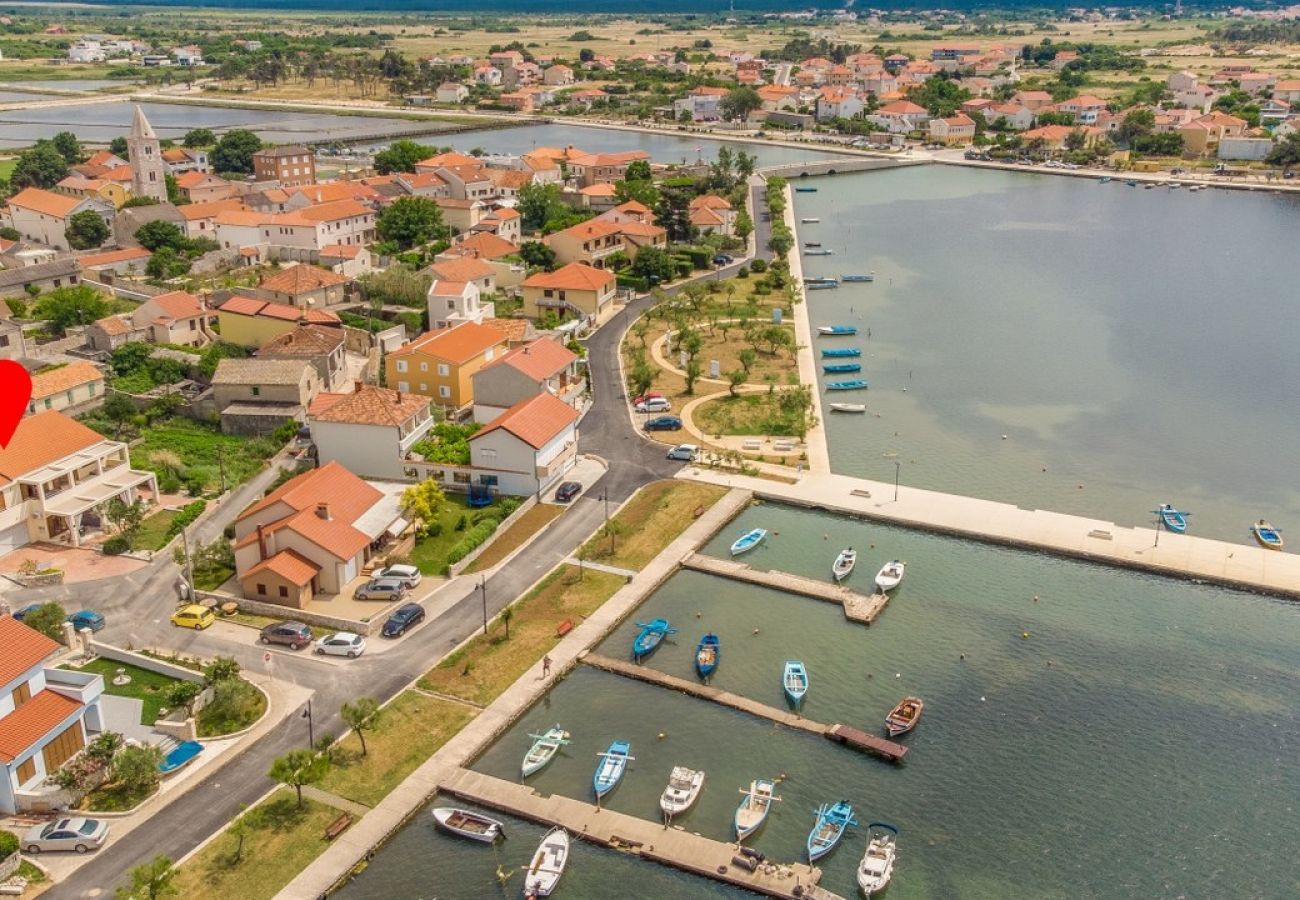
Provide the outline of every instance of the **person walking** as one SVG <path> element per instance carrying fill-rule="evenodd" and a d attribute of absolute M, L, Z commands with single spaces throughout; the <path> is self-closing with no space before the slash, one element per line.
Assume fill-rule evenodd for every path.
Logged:
<path fill-rule="evenodd" d="M 551 667 L 552 661 L 548 654 L 543 656 L 542 665 L 542 678 L 549 676 Z"/>

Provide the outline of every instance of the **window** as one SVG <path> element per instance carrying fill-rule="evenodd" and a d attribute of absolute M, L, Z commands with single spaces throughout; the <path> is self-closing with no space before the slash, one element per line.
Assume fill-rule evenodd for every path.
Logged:
<path fill-rule="evenodd" d="M 406 360 L 398 360 L 396 363 L 396 368 L 398 372 L 404 373 L 408 371 L 408 365 Z"/>
<path fill-rule="evenodd" d="M 287 586 L 282 585 L 278 587 L 278 593 L 279 597 L 283 598 L 287 598 L 289 594 Z"/>
<path fill-rule="evenodd" d="M 419 392 L 423 394 L 423 393 L 427 393 L 428 388 L 427 387 L 427 383 L 423 382 L 419 384 Z"/>
<path fill-rule="evenodd" d="M 397 386 L 397 390 L 401 393 L 410 393 L 410 388 L 409 383 L 404 381 L 399 381 Z"/>
<path fill-rule="evenodd" d="M 260 395 L 260 386 L 252 386 L 251 389 L 252 396 L 256 397 Z"/>
<path fill-rule="evenodd" d="M 52 408 L 52 400 L 47 397 L 44 401 L 44 407 L 47 411 Z"/>
<path fill-rule="evenodd" d="M 449 387 L 445 385 L 441 385 L 439 388 L 439 396 L 442 398 L 450 398 L 451 394 L 451 391 Z"/>
<path fill-rule="evenodd" d="M 66 392 L 65 397 L 68 403 L 70 404 L 74 402 L 74 391 L 70 390 Z"/>
<path fill-rule="evenodd" d="M 469 484 L 471 480 L 470 474 L 466 472 L 454 471 L 453 474 L 453 482 L 459 484 Z"/>
<path fill-rule="evenodd" d="M 437 371 L 438 375 L 444 377 L 449 376 L 450 372 L 449 365 L 445 364 L 438 364 Z"/>
<path fill-rule="evenodd" d="M 428 366 L 427 362 L 420 362 L 420 371 L 424 372 L 428 372 Z"/>
<path fill-rule="evenodd" d="M 24 682 L 12 691 L 12 697 L 13 705 L 15 710 L 19 708 L 30 699 L 30 683 Z"/>
<path fill-rule="evenodd" d="M 54 772 L 66 761 L 84 747 L 84 737 L 79 719 L 67 727 L 62 732 L 43 748 L 42 754 L 47 772 Z"/>
<path fill-rule="evenodd" d="M 479 484 L 486 486 L 497 486 L 499 482 L 498 476 L 483 474 L 479 476 Z"/>
<path fill-rule="evenodd" d="M 259 583 L 256 586 L 256 591 L 259 596 L 265 596 L 267 592 L 265 584 Z"/>
<path fill-rule="evenodd" d="M 17 767 L 17 782 L 20 787 L 36 775 L 36 769 L 34 757 L 26 760 Z"/>

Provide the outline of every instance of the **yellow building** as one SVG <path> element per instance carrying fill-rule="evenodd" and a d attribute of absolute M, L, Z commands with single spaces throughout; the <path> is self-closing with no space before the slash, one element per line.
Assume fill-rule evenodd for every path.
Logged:
<path fill-rule="evenodd" d="M 301 324 L 314 324 L 341 328 L 342 324 L 337 314 L 326 310 L 304 310 L 285 304 L 259 299 L 239 296 L 230 298 L 216 311 L 221 340 L 251 349 L 260 348 L 270 341 L 294 330 Z"/>
<path fill-rule="evenodd" d="M 617 280 L 611 271 L 574 262 L 555 271 L 534 274 L 522 283 L 523 313 L 530 318 L 539 318 L 548 311 L 556 312 L 562 319 L 571 313 L 597 320 L 612 308 Z"/>
<path fill-rule="evenodd" d="M 451 328 L 430 332 L 388 354 L 385 361 L 387 385 L 401 393 L 410 393 L 426 396 L 453 416 L 473 405 L 472 377 L 475 373 L 503 355 L 508 347 L 508 336 L 498 329 L 472 322 L 468 322 Z"/>

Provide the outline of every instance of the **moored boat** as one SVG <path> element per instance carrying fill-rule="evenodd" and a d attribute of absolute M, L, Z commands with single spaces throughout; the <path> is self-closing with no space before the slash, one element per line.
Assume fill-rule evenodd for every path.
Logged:
<path fill-rule="evenodd" d="M 808 674 L 804 662 L 796 660 L 787 660 L 784 665 L 783 676 L 783 689 L 788 700 L 794 705 L 798 705 L 806 695 L 809 684 Z"/>
<path fill-rule="evenodd" d="M 839 842 L 847 828 L 858 824 L 853 817 L 851 805 L 846 801 L 840 801 L 832 805 L 822 804 L 816 812 L 817 820 L 807 839 L 807 849 L 810 862 L 814 862 L 834 849 Z"/>
<path fill-rule="evenodd" d="M 862 352 L 861 348 L 851 347 L 852 348 L 828 348 L 820 350 L 822 358 L 849 358 L 861 356 Z"/>
<path fill-rule="evenodd" d="M 832 573 L 836 582 L 842 581 L 845 578 L 852 572 L 856 564 L 857 558 L 857 552 L 852 548 L 846 548 L 837 555 L 832 567 Z"/>
<path fill-rule="evenodd" d="M 1257 541 L 1266 548 L 1281 551 L 1285 545 L 1280 531 L 1265 520 L 1261 519 L 1251 526 L 1251 530 Z"/>
<path fill-rule="evenodd" d="M 873 282 L 875 277 L 874 271 L 869 273 L 849 274 L 841 275 L 841 280 L 845 282 Z"/>
<path fill-rule="evenodd" d="M 845 413 L 866 413 L 866 404 L 856 403 L 833 402 L 828 404 L 831 411 Z"/>
<path fill-rule="evenodd" d="M 857 327 L 853 325 L 827 325 L 818 327 L 818 334 L 824 336 L 848 336 L 857 334 Z"/>
<path fill-rule="evenodd" d="M 821 219 L 814 217 L 804 217 L 800 219 L 800 223 L 808 224 L 812 224 L 819 223 Z"/>
<path fill-rule="evenodd" d="M 817 276 L 813 277 L 805 277 L 803 280 L 806 285 L 821 283 L 825 283 L 838 284 L 839 280 L 838 278 L 831 276 Z"/>
<path fill-rule="evenodd" d="M 804 242 L 804 247 L 811 248 L 819 248 L 822 246 L 821 242 L 809 241 Z"/>
<path fill-rule="evenodd" d="M 654 651 L 660 644 L 666 636 L 677 632 L 666 619 L 658 618 L 648 623 L 636 623 L 640 630 L 634 639 L 632 650 L 634 659 L 638 660 Z"/>
<path fill-rule="evenodd" d="M 903 579 L 905 572 L 905 564 L 897 559 L 884 564 L 877 574 L 875 581 L 877 588 L 883 592 L 887 592 L 898 586 Z"/>
<path fill-rule="evenodd" d="M 661 810 L 669 817 L 687 811 L 698 797 L 703 785 L 705 774 L 702 770 L 695 770 L 682 766 L 675 766 L 671 771 L 669 781 L 660 799 Z"/>
<path fill-rule="evenodd" d="M 597 798 L 603 797 L 617 785 L 623 776 L 628 762 L 634 759 L 630 754 L 630 742 L 615 739 L 606 752 L 597 755 L 599 760 L 593 775 L 593 789 Z"/>
<path fill-rule="evenodd" d="M 739 805 L 734 815 L 733 822 L 737 840 L 742 841 L 763 825 L 770 811 L 772 803 L 781 799 L 774 796 L 775 782 L 765 779 L 754 779 L 748 790 L 740 789 L 744 798 Z"/>
<path fill-rule="evenodd" d="M 837 281 L 813 281 L 805 283 L 805 290 L 823 290 L 838 289 L 840 285 Z"/>
<path fill-rule="evenodd" d="M 794 190 L 797 193 L 812 193 L 817 192 L 818 189 L 815 187 L 795 187 Z"/>
<path fill-rule="evenodd" d="M 697 647 L 695 662 L 696 669 L 699 677 L 706 678 L 715 671 L 720 661 L 720 640 L 717 634 L 707 633 L 701 639 Z"/>
<path fill-rule="evenodd" d="M 823 373 L 828 374 L 855 373 L 861 371 L 862 367 L 860 363 L 836 363 L 823 365 Z"/>
<path fill-rule="evenodd" d="M 894 737 L 912 730 L 919 720 L 924 704 L 922 698 L 909 696 L 900 701 L 887 715 L 885 719 L 885 727 L 890 737 Z"/>
<path fill-rule="evenodd" d="M 1155 512 L 1166 529 L 1172 532 L 1181 534 L 1187 532 L 1187 517 L 1191 513 L 1179 511 L 1171 505 L 1166 503 L 1159 506 Z"/>
<path fill-rule="evenodd" d="M 485 843 L 492 843 L 505 835 L 503 823 L 489 817 L 468 810 L 446 807 L 433 808 L 431 813 L 437 826 L 451 833 L 472 840 Z"/>
<path fill-rule="evenodd" d="M 834 250 L 827 248 L 806 248 L 804 251 L 804 255 L 809 256 L 829 256 L 834 254 Z"/>
<path fill-rule="evenodd" d="M 555 827 L 545 835 L 534 854 L 527 870 L 524 886 L 526 898 L 548 897 L 552 894 L 567 864 L 570 847 L 570 839 L 566 831 L 561 827 Z"/>
<path fill-rule="evenodd" d="M 733 543 L 730 548 L 730 552 L 732 556 L 738 555 L 747 552 L 751 550 L 764 540 L 767 534 L 766 529 L 756 528 L 747 532 L 735 541 Z"/>
<path fill-rule="evenodd" d="M 868 389 L 869 385 L 868 381 L 864 379 L 850 379 L 840 381 L 828 382 L 826 385 L 827 390 L 837 391 Z"/>
<path fill-rule="evenodd" d="M 1102 183 L 1108 183 L 1112 180 L 1111 176 L 1103 176 L 1098 180 Z"/>
<path fill-rule="evenodd" d="M 542 734 L 529 734 L 534 741 L 524 758 L 521 767 L 522 776 L 527 777 L 545 767 L 552 759 L 561 747 L 569 744 L 569 733 L 565 731 L 557 724 Z"/>
<path fill-rule="evenodd" d="M 865 896 L 870 897 L 884 890 L 887 886 L 891 878 L 896 856 L 896 839 L 899 832 L 896 826 L 882 822 L 871 822 L 868 827 L 868 845 L 865 853 L 858 866 L 857 879 L 858 886 Z"/>

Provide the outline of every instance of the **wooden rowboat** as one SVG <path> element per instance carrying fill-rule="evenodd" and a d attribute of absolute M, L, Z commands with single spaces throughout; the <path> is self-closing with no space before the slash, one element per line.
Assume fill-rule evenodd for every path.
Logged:
<path fill-rule="evenodd" d="M 733 822 L 738 842 L 742 841 L 761 827 L 769 813 L 773 802 L 781 799 L 774 796 L 775 782 L 764 779 L 757 779 L 752 781 L 748 790 L 742 788 L 741 792 L 744 796 L 735 813 Z"/>
<path fill-rule="evenodd" d="M 720 660 L 720 639 L 716 634 L 707 633 L 701 639 L 697 647 L 695 662 L 696 669 L 700 678 L 706 678 L 714 672 Z"/>
<path fill-rule="evenodd" d="M 808 674 L 803 662 L 795 660 L 787 660 L 784 665 L 783 676 L 783 688 L 786 696 L 790 703 L 797 706 L 802 700 L 806 694 L 809 686 Z"/>
<path fill-rule="evenodd" d="M 885 728 L 891 738 L 912 730 L 918 722 L 923 709 L 924 704 L 921 698 L 909 696 L 900 701 L 889 713 L 885 719 Z"/>
<path fill-rule="evenodd" d="M 744 534 L 733 543 L 730 548 L 730 552 L 732 556 L 738 555 L 747 552 L 755 547 L 765 539 L 767 533 L 766 529 L 759 528 L 755 528 Z"/>
<path fill-rule="evenodd" d="M 1265 520 L 1260 519 L 1250 527 L 1257 541 L 1264 547 L 1279 551 L 1283 549 L 1284 543 L 1281 532 Z"/>
<path fill-rule="evenodd" d="M 840 582 L 852 572 L 856 564 L 857 558 L 857 552 L 851 548 L 847 548 L 839 553 L 833 564 L 832 571 L 833 576 L 836 582 Z"/>
<path fill-rule="evenodd" d="M 648 623 L 636 623 L 640 630 L 633 642 L 632 652 L 634 659 L 638 660 L 654 651 L 666 636 L 677 633 L 676 629 L 672 628 L 666 619 L 658 618 Z"/>
<path fill-rule="evenodd" d="M 534 741 L 523 760 L 521 768 L 523 778 L 533 774 L 547 765 L 561 747 L 569 744 L 568 738 L 569 734 L 557 724 L 542 734 L 529 734 Z"/>
<path fill-rule="evenodd" d="M 433 808 L 431 813 L 437 825 L 450 833 L 472 840 L 484 843 L 492 843 L 505 836 L 504 825 L 495 819 L 467 810 L 447 807 Z"/>
<path fill-rule="evenodd" d="M 597 755 L 599 760 L 593 776 L 593 789 L 597 798 L 603 797 L 617 785 L 623 776 L 628 762 L 634 759 L 630 754 L 630 742 L 614 740 L 606 752 Z"/>
<path fill-rule="evenodd" d="M 892 560 L 881 568 L 877 574 L 875 581 L 877 588 L 883 592 L 887 592 L 898 586 L 903 579 L 905 572 L 905 564 L 898 560 Z"/>
<path fill-rule="evenodd" d="M 849 403 L 833 402 L 828 405 L 831 411 L 845 413 L 866 413 L 866 408 L 865 404 L 855 403 Z"/>
<path fill-rule="evenodd" d="M 814 862 L 831 851 L 839 842 L 847 828 L 858 824 L 853 817 L 851 805 L 846 801 L 840 801 L 832 805 L 823 804 L 816 812 L 817 817 L 814 827 L 810 832 L 807 841 L 807 849 L 810 862 Z"/>
<path fill-rule="evenodd" d="M 546 834 L 539 845 L 528 867 L 524 885 L 525 894 L 527 898 L 547 897 L 551 895 L 564 871 L 569 856 L 570 840 L 566 831 L 560 827 L 556 827 Z"/>

